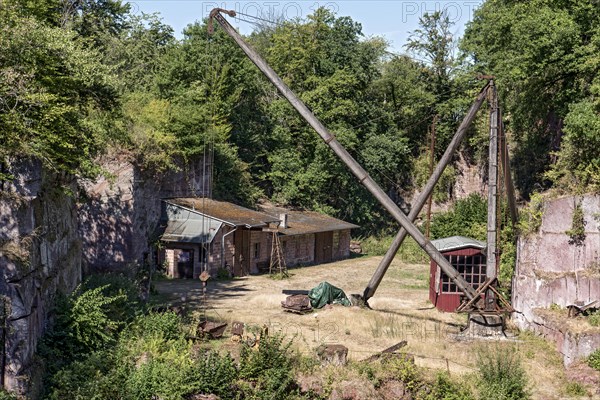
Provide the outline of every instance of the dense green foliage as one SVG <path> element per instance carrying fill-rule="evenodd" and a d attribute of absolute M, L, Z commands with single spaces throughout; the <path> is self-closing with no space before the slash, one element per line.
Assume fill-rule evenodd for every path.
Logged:
<path fill-rule="evenodd" d="M 554 184 L 560 188 L 569 190 L 594 189 L 598 183 L 599 139 L 598 135 L 600 80 L 600 8 L 595 0 L 556 1 L 548 0 L 520 1 L 488 0 L 476 11 L 474 19 L 467 27 L 462 47 L 473 63 L 476 70 L 495 75 L 506 115 L 510 115 L 506 122 L 515 144 L 515 163 L 518 185 L 524 195 Z"/>
<path fill-rule="evenodd" d="M 87 174 L 98 170 L 92 159 L 107 141 L 117 133 L 114 116 L 117 109 L 117 82 L 112 68 L 100 62 L 101 56 L 98 50 L 89 45 L 73 31 L 50 25 L 32 17 L 20 2 L 8 1 L 0 5 L 0 103 L 0 143 L 0 158 L 4 159 L 8 156 L 31 156 L 42 160 L 45 166 L 53 170 Z"/>
<path fill-rule="evenodd" d="M 62 7 L 57 0 L 45 0 L 37 4 L 24 0 L 11 0 L 2 4 L 0 17 L 3 24 L 0 91 L 10 101 L 2 102 L 2 157 L 28 156 L 41 159 L 47 167 L 76 175 L 91 176 L 101 172 L 96 157 L 106 151 L 124 154 L 150 175 L 183 168 L 206 157 L 214 157 L 214 197 L 253 206 L 258 197 L 267 197 L 282 205 L 320 210 L 362 225 L 364 233 L 376 233 L 391 225 L 384 211 L 336 157 L 220 28 L 210 37 L 204 22 L 193 23 L 185 29 L 183 39 L 175 40 L 172 29 L 161 22 L 157 15 L 132 15 L 128 6 L 117 0 L 68 2 Z M 472 80 L 455 79 L 454 38 L 448 34 L 451 24 L 446 16 L 437 13 L 422 17 L 423 30 L 415 32 L 407 49 L 432 61 L 432 67 L 403 56 L 389 55 L 386 42 L 379 38 L 364 39 L 360 24 L 347 17 L 339 17 L 322 8 L 306 19 L 259 28 L 248 39 L 339 140 L 396 201 L 423 183 L 424 171 L 415 160 L 427 160 L 423 156 L 428 126 L 437 114 L 439 137 L 436 153 L 440 154 L 470 101 Z M 454 177 L 451 166 L 435 199 L 447 201 Z"/>
<path fill-rule="evenodd" d="M 135 289 L 133 282 L 124 277 L 107 275 L 90 278 L 70 296 L 58 299 L 54 326 L 43 339 L 39 351 L 47 373 L 45 397 L 51 399 L 149 399 L 158 397 L 171 400 L 187 398 L 194 394 L 215 394 L 224 399 L 250 398 L 285 399 L 295 386 L 292 369 L 294 359 L 290 348 L 291 342 L 284 342 L 282 336 L 263 336 L 257 349 L 243 348 L 238 363 L 229 355 L 197 347 L 185 334 L 189 329 L 181 317 L 171 312 L 161 313 L 146 312 L 140 303 L 129 298 Z"/>
<path fill-rule="evenodd" d="M 363 233 L 381 233 L 393 227 L 386 213 L 220 28 L 210 37 L 203 21 L 189 25 L 179 41 L 157 15 L 132 15 L 128 5 L 117 0 L 75 2 L 10 0 L 0 6 L 0 98 L 0 120 L 2 124 L 0 157 L 36 157 L 49 169 L 90 177 L 100 172 L 96 157 L 107 150 L 124 153 L 150 175 L 183 168 L 206 157 L 214 157 L 214 197 L 252 205 L 262 196 L 283 205 L 320 210 L 362 225 Z M 423 185 L 429 172 L 427 150 L 430 124 L 436 124 L 435 158 L 440 157 L 482 82 L 475 79 L 476 71 L 495 75 L 513 148 L 518 190 L 526 197 L 553 184 L 563 190 L 595 190 L 600 175 L 599 110 L 599 11 L 592 0 L 568 2 L 487 0 L 477 11 L 461 43 L 462 57 L 456 57 L 452 23 L 447 15 L 438 12 L 423 14 L 405 49 L 426 62 L 391 54 L 382 38 L 363 38 L 361 24 L 321 8 L 305 19 L 260 26 L 247 39 L 395 201 L 403 206 L 403 198 Z M 485 166 L 487 133 L 485 113 L 481 113 L 462 148 L 465 159 Z M 450 166 L 434 196 L 437 202 L 451 201 L 456 169 Z M 477 228 L 468 221 L 461 227 L 447 225 L 446 233 L 478 235 Z M 3 179 L 10 178 L 10 169 L 3 169 Z"/>
<path fill-rule="evenodd" d="M 479 398 L 484 399 L 507 400 L 522 400 L 530 398 L 528 387 L 528 378 L 522 366 L 517 347 L 505 347 L 497 346 L 494 349 L 486 348 L 481 349 L 477 354 L 477 364 L 479 371 Z"/>
<path fill-rule="evenodd" d="M 7 392 L 3 389 L 0 389 L 0 400 L 17 400 L 17 399 L 16 395 Z"/>
<path fill-rule="evenodd" d="M 487 201 L 481 196 L 477 194 L 473 194 L 464 199 L 456 201 L 454 208 L 447 212 L 439 213 L 432 218 L 431 229 L 431 237 L 435 239 L 453 236 L 457 235 L 464 236 L 484 241 L 487 239 Z"/>
<path fill-rule="evenodd" d="M 599 371 L 600 371 L 600 349 L 598 349 L 595 351 L 589 356 L 587 361 L 589 366 Z"/>

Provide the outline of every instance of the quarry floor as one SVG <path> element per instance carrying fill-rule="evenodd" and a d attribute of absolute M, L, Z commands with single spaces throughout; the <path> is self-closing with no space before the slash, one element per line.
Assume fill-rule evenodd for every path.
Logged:
<path fill-rule="evenodd" d="M 349 348 L 348 359 L 361 360 L 403 340 L 409 342 L 405 350 L 414 355 L 416 364 L 433 371 L 439 369 L 467 376 L 476 372 L 477 353 L 486 348 L 496 349 L 500 346 L 515 346 L 520 355 L 530 380 L 533 399 L 556 399 L 579 398 L 569 396 L 565 388 L 574 379 L 578 379 L 580 372 L 565 371 L 560 356 L 549 343 L 527 332 L 509 340 L 459 340 L 455 337 L 466 324 L 466 315 L 438 312 L 428 300 L 428 265 L 405 264 L 397 260 L 393 262 L 375 295 L 369 302 L 372 310 L 355 307 L 334 306 L 304 315 L 298 315 L 282 311 L 281 302 L 287 296 L 281 292 L 286 289 L 311 289 L 321 282 L 326 281 L 344 290 L 347 295 L 362 293 L 382 257 L 363 256 L 324 265 L 290 269 L 290 278 L 278 280 L 262 275 L 208 282 L 206 310 L 202 305 L 202 287 L 200 281 L 163 279 L 154 282 L 154 301 L 184 306 L 187 311 L 205 314 L 211 320 L 227 322 L 239 321 L 245 323 L 248 329 L 258 330 L 266 325 L 270 332 L 281 332 L 290 337 L 295 336 L 294 342 L 299 351 L 310 355 L 319 344 L 342 344 Z M 589 393 L 595 392 L 595 388 L 587 386 Z"/>

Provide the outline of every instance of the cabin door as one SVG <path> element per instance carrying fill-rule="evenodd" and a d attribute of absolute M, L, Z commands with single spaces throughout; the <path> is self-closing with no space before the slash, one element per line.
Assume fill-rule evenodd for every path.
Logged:
<path fill-rule="evenodd" d="M 235 248 L 234 259 L 234 276 L 245 276 L 249 274 L 250 268 L 250 231 L 245 229 L 238 229 L 234 234 L 234 244 Z"/>
<path fill-rule="evenodd" d="M 331 262 L 332 260 L 333 236 L 333 232 L 322 232 L 315 234 L 315 263 L 324 263 Z"/>

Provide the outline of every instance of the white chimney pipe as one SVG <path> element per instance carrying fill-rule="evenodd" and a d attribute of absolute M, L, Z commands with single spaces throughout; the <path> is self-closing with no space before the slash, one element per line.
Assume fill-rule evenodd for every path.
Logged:
<path fill-rule="evenodd" d="M 280 223 L 279 227 L 285 229 L 289 228 L 288 227 L 288 214 L 286 213 L 281 213 L 280 216 Z"/>

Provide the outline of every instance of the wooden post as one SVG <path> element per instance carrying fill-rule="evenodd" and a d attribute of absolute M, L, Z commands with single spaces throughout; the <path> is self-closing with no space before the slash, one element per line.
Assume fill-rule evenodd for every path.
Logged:
<path fill-rule="evenodd" d="M 498 112 L 498 117 L 500 145 L 501 162 L 504 173 L 505 186 L 511 220 L 513 227 L 518 223 L 518 210 L 516 200 L 514 185 L 512 178 L 510 166 L 510 160 L 506 136 L 503 123 L 501 110 L 499 107 Z"/>
<path fill-rule="evenodd" d="M 489 89 L 491 106 L 490 117 L 489 150 L 488 177 L 488 199 L 487 222 L 487 260 L 486 275 L 488 279 L 493 280 L 497 277 L 497 253 L 496 249 L 497 241 L 497 233 L 496 229 L 497 217 L 497 196 L 498 164 L 498 102 L 496 89 L 492 80 Z M 485 307 L 487 311 L 495 311 L 495 295 L 493 291 L 488 289 L 485 295 Z"/>
<path fill-rule="evenodd" d="M 434 118 L 431 129 L 430 156 L 430 168 L 429 173 L 432 177 L 434 169 L 435 151 L 436 129 L 436 124 L 438 116 L 436 115 Z M 429 196 L 428 200 L 427 209 L 426 232 L 426 236 L 429 240 L 430 236 L 431 215 L 433 196 L 433 191 Z"/>

